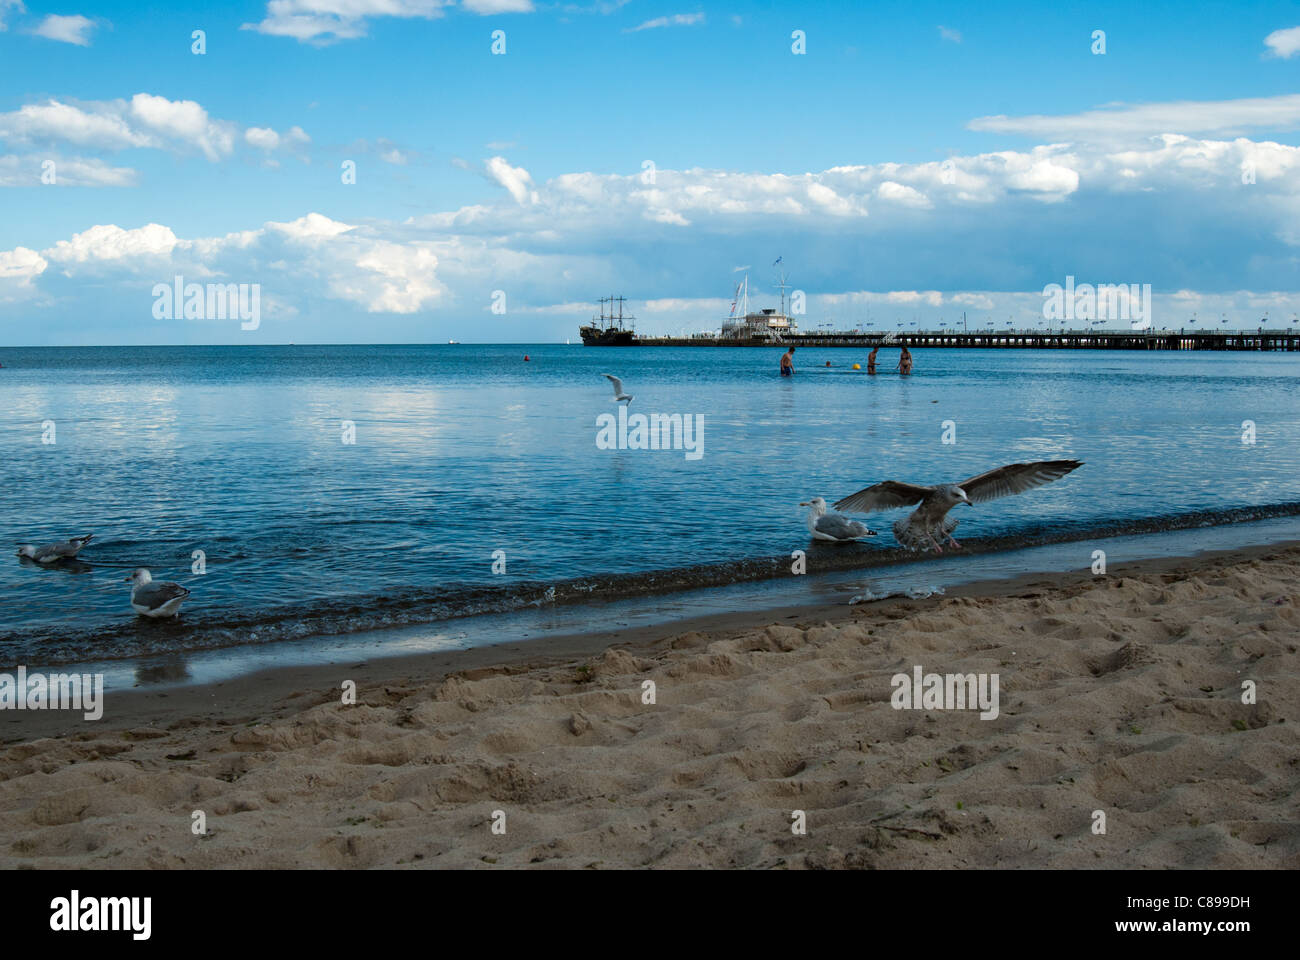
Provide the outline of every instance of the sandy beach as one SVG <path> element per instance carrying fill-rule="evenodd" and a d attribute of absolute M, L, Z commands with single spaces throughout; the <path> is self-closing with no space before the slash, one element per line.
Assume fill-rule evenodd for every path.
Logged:
<path fill-rule="evenodd" d="M 189 868 L 561 867 L 574 868 L 1295 868 L 1300 866 L 1300 547 L 1287 545 L 1112 569 L 1107 576 L 1042 576 L 966 589 L 943 598 L 744 614 L 550 643 L 272 671 L 217 685 L 111 694 L 103 721 L 89 724 L 68 713 L 0 714 L 0 867 Z M 891 707 L 891 676 L 925 672 L 998 675 L 1000 714 L 984 721 L 975 710 L 910 710 Z M 340 703 L 345 680 L 356 683 L 356 705 Z M 805 811 L 807 833 L 792 833 L 792 811 Z M 1257 703 L 1242 703 L 1242 681 L 1254 681 Z M 207 818 L 204 836 L 190 830 L 195 810 Z"/>

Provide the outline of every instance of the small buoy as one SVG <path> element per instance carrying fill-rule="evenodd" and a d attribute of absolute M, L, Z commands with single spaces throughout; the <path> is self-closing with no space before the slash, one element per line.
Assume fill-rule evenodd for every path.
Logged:
<path fill-rule="evenodd" d="M 861 368 L 859 363 L 854 363 L 852 369 L 856 370 L 860 370 Z"/>
<path fill-rule="evenodd" d="M 530 359 L 528 355 L 525 355 L 524 358 L 523 358 L 525 362 L 528 362 Z"/>
<path fill-rule="evenodd" d="M 827 367 L 831 367 L 831 365 L 832 365 L 830 361 L 827 361 L 825 365 Z"/>

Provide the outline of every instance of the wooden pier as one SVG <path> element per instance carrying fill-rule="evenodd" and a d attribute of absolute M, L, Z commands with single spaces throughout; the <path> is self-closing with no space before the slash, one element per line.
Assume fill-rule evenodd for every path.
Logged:
<path fill-rule="evenodd" d="M 715 336 L 671 337 L 635 337 L 632 346 L 799 347 L 874 347 L 1012 349 L 1147 350 L 1260 351 L 1300 352 L 1300 333 L 1292 330 L 1261 330 L 1250 332 L 1171 331 L 1167 330 L 1129 332 L 1068 331 L 890 332 L 881 333 L 831 332 L 820 334 L 785 334 L 777 338 L 720 338 Z"/>

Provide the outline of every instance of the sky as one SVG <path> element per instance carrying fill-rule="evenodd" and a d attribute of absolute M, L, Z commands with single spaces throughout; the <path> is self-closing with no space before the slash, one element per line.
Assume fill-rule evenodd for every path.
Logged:
<path fill-rule="evenodd" d="M 1300 327 L 1300 3 L 804 3 L 488 0 L 267 0 L 221 4 L 0 0 L 0 345 L 342 342 L 564 342 L 593 314 L 598 296 L 623 295 L 642 333 L 716 331 L 730 311 L 736 285 L 748 275 L 752 307 L 775 306 L 778 268 L 803 296 L 802 329 L 954 325 L 1030 328 L 1045 323 L 1043 290 L 1052 284 L 1150 284 L 1153 326 L 1172 328 Z M 178 276 L 185 285 L 247 285 L 257 322 L 171 302 Z M 1088 317 L 1069 325 L 1129 329 L 1130 319 Z"/>

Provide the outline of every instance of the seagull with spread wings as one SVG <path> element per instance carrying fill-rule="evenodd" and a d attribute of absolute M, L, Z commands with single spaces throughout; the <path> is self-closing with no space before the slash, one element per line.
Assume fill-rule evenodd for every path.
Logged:
<path fill-rule="evenodd" d="M 950 535 L 959 522 L 946 516 L 954 506 L 964 503 L 970 506 L 1002 497 L 1021 493 L 1059 479 L 1082 465 L 1081 461 L 1068 459 L 1006 465 L 981 474 L 960 483 L 925 486 L 887 480 L 870 486 L 835 503 L 834 509 L 858 512 L 869 512 L 919 505 L 908 517 L 895 523 L 892 528 L 900 544 L 911 549 L 923 549 L 929 545 L 937 552 L 942 552 L 941 539 L 959 548 L 960 544 Z"/>
<path fill-rule="evenodd" d="M 614 395 L 614 402 L 619 402 L 626 401 L 629 406 L 633 396 L 626 394 L 621 379 L 609 374 L 602 374 L 612 383 Z"/>

